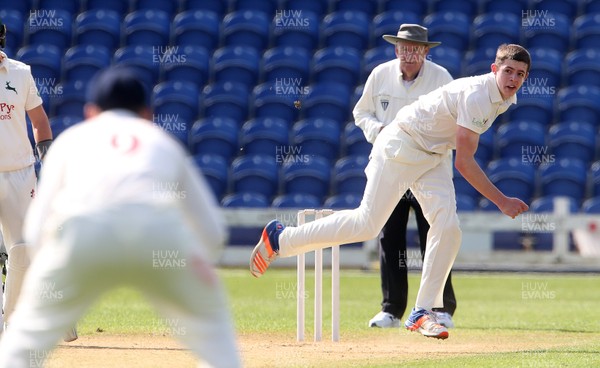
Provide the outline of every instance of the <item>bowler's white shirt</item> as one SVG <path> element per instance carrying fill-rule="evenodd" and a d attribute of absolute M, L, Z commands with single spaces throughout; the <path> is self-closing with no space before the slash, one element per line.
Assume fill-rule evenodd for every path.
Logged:
<path fill-rule="evenodd" d="M 367 79 L 361 97 L 355 106 L 353 113 L 356 125 L 362 129 L 368 142 L 373 143 L 382 127 L 390 123 L 395 117 L 397 112 L 403 107 L 417 100 L 418 97 L 450 82 L 454 79 L 445 68 L 430 61 L 426 60 L 413 83 L 407 87 L 403 82 L 400 67 L 400 60 L 396 58 L 375 67 Z"/>
<path fill-rule="evenodd" d="M 455 149 L 457 124 L 480 134 L 484 133 L 498 116 L 507 110 L 511 104 L 516 103 L 516 94 L 507 100 L 503 100 L 496 82 L 494 73 L 490 72 L 482 75 L 457 79 L 421 97 L 415 102 L 401 109 L 393 121 L 410 135 L 424 150 L 437 153 L 445 153 L 449 149 Z"/>
<path fill-rule="evenodd" d="M 111 110 L 71 127 L 59 135 L 50 148 L 45 158 L 36 197 L 30 206 L 25 225 L 25 238 L 34 244 L 39 244 L 45 228 L 59 225 L 64 219 L 80 214 L 100 212 L 104 209 L 118 209 L 121 205 L 142 204 L 180 208 L 185 218 L 197 234 L 199 243 L 207 248 L 222 246 L 226 238 L 225 222 L 210 188 L 181 145 L 161 129 L 125 110 Z"/>
<path fill-rule="evenodd" d="M 41 105 L 42 101 L 31 73 L 30 66 L 18 61 L 10 59 L 0 50 L 1 59 L 0 66 L 0 172 L 13 171 L 32 165 L 35 161 L 27 130 L 26 112 Z"/>

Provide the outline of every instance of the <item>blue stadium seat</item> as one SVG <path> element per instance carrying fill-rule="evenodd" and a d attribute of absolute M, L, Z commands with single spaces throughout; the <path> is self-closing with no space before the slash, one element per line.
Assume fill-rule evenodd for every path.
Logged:
<path fill-rule="evenodd" d="M 313 156 L 306 156 L 298 155 L 298 159 L 288 160 L 283 166 L 281 178 L 283 186 L 284 193 L 291 194 L 299 193 L 313 195 L 322 200 L 329 192 L 331 176 L 331 169 L 330 162 L 321 157 Z"/>
<path fill-rule="evenodd" d="M 368 157 L 363 155 L 355 155 L 353 156 L 345 156 L 336 161 L 333 170 L 333 189 L 336 194 L 343 194 L 350 193 L 362 196 L 365 188 L 367 179 L 364 171 L 369 161 Z"/>
<path fill-rule="evenodd" d="M 55 9 L 40 9 L 30 13 L 27 23 L 27 37 L 29 45 L 52 45 L 58 48 L 62 52 L 71 46 L 72 36 L 73 15 L 65 10 Z"/>
<path fill-rule="evenodd" d="M 186 46 L 202 47 L 210 51 L 216 49 L 219 43 L 220 29 L 220 20 L 216 12 L 205 10 L 187 10 L 179 13 L 174 17 L 172 30 L 173 36 L 173 43 L 177 45 Z"/>
<path fill-rule="evenodd" d="M 582 3 L 582 14 L 587 14 L 600 13 L 600 0 L 584 0 Z"/>
<path fill-rule="evenodd" d="M 577 85 L 583 85 L 600 86 L 600 65 L 597 60 L 600 60 L 600 49 L 589 48 L 587 49 L 578 49 L 571 52 L 565 57 L 565 70 L 566 84 L 570 86 Z M 600 19 L 600 14 L 597 15 Z M 599 26 L 599 33 L 600 31 L 600 24 Z"/>
<path fill-rule="evenodd" d="M 387 45 L 383 45 L 372 48 L 368 50 L 364 53 L 363 64 L 362 76 L 361 80 L 366 80 L 369 75 L 376 66 L 385 62 L 392 60 L 396 58 L 395 50 L 394 46 L 388 43 Z"/>
<path fill-rule="evenodd" d="M 147 90 L 149 96 L 152 89 L 159 79 L 160 69 L 160 63 L 154 61 L 156 57 L 161 56 L 156 53 L 152 46 L 136 45 L 138 46 L 126 46 L 118 49 L 115 53 L 113 59 L 113 64 L 132 68 L 136 71 L 137 75 Z"/>
<path fill-rule="evenodd" d="M 600 161 L 597 161 L 593 163 L 592 164 L 589 171 L 590 191 L 590 195 L 593 196 L 600 196 Z"/>
<path fill-rule="evenodd" d="M 240 83 L 245 85 L 249 90 L 257 83 L 260 67 L 260 57 L 257 51 L 253 47 L 245 46 L 226 46 L 216 50 L 213 55 L 212 67 L 213 73 L 213 81 L 217 83 L 227 82 L 227 81 Z"/>
<path fill-rule="evenodd" d="M 245 121 L 248 115 L 249 103 L 249 92 L 245 85 L 233 82 L 226 82 L 222 83 L 214 83 L 206 86 L 203 91 L 202 96 L 204 103 L 204 115 L 207 117 L 226 117 L 234 119 L 240 127 L 243 121 Z"/>
<path fill-rule="evenodd" d="M 304 194 L 282 194 L 274 198 L 271 205 L 275 208 L 294 208 L 301 209 L 316 208 L 320 208 L 322 203 L 318 198 L 312 195 Z"/>
<path fill-rule="evenodd" d="M 334 11 L 325 16 L 321 24 L 322 47 L 342 46 L 356 49 L 359 52 L 366 49 L 369 45 L 370 35 L 370 18 L 363 13 L 350 11 Z"/>
<path fill-rule="evenodd" d="M 122 1 L 124 0 L 83 0 L 84 3 L 83 8 L 85 10 L 98 10 L 102 9 L 105 10 L 109 10 L 117 12 L 122 18 L 129 12 L 130 8 L 130 1 L 128 0 Z"/>
<path fill-rule="evenodd" d="M 64 131 L 69 128 L 79 123 L 83 120 L 81 116 L 54 116 L 49 119 L 50 127 L 52 131 L 53 137 L 55 139 Z"/>
<path fill-rule="evenodd" d="M 596 86 L 583 86 L 570 86 L 559 90 L 557 95 L 558 109 L 558 117 L 559 121 L 580 121 L 592 123 L 597 127 L 600 120 L 600 88 Z"/>
<path fill-rule="evenodd" d="M 260 11 L 264 13 L 270 19 L 276 15 L 276 11 L 279 7 L 279 0 L 231 0 L 231 7 L 232 11 L 243 11 L 247 10 L 256 11 Z"/>
<path fill-rule="evenodd" d="M 460 212 L 466 212 L 475 211 L 477 208 L 477 204 L 475 200 L 473 198 L 463 194 L 457 194 L 455 198 L 456 200 L 457 211 Z"/>
<path fill-rule="evenodd" d="M 109 49 L 111 52 L 120 46 L 121 38 L 121 22 L 122 16 L 114 10 L 95 9 L 80 13 L 76 18 L 74 28 L 75 42 L 80 45 L 100 45 Z"/>
<path fill-rule="evenodd" d="M 529 16 L 522 19 L 522 25 L 525 29 L 523 37 L 526 48 L 549 48 L 554 49 L 563 54 L 569 50 L 570 44 L 570 32 L 571 24 L 570 20 L 567 16 L 560 13 L 545 13 L 545 14 Z"/>
<path fill-rule="evenodd" d="M 228 178 L 229 166 L 227 160 L 220 155 L 210 154 L 200 154 L 193 156 L 194 162 L 198 168 L 199 168 L 206 179 L 213 193 L 219 201 L 227 191 L 228 185 Z"/>
<path fill-rule="evenodd" d="M 516 157 L 502 158 L 492 161 L 487 165 L 486 174 L 492 183 L 502 192 L 508 196 L 519 198 L 527 203 L 532 199 L 535 193 L 536 185 L 536 166 L 528 163 Z"/>
<path fill-rule="evenodd" d="M 396 35 L 401 24 L 421 24 L 421 17 L 415 13 L 408 11 L 392 10 L 380 13 L 373 18 L 373 30 L 371 36 L 371 43 L 374 47 L 381 46 L 386 46 L 390 47 L 390 44 L 381 37 L 384 35 Z"/>
<path fill-rule="evenodd" d="M 588 13 L 584 12 L 581 16 L 577 17 L 573 23 L 572 45 L 574 49 L 590 49 L 597 48 L 600 43 L 600 10 L 595 13 Z"/>
<path fill-rule="evenodd" d="M 283 0 L 282 4 L 281 9 L 297 10 L 301 10 L 303 15 L 305 11 L 306 12 L 311 12 L 315 14 L 319 19 L 325 16 L 329 12 L 330 8 L 330 0 Z"/>
<path fill-rule="evenodd" d="M 572 198 L 579 203 L 585 198 L 587 179 L 587 171 L 586 166 L 582 161 L 575 159 L 557 159 L 555 162 L 547 164 L 541 165 L 539 171 L 541 194 L 543 196 L 566 196 Z"/>
<path fill-rule="evenodd" d="M 472 76 L 484 74 L 491 72 L 491 65 L 494 61 L 497 48 L 487 47 L 489 48 L 480 48 L 467 51 L 465 55 L 464 66 L 462 74 L 464 76 Z"/>
<path fill-rule="evenodd" d="M 351 121 L 346 124 L 344 129 L 343 142 L 345 147 L 344 151 L 346 155 L 362 155 L 368 157 L 372 149 L 371 143 L 367 142 L 365 137 L 363 131 Z"/>
<path fill-rule="evenodd" d="M 242 207 L 249 208 L 264 208 L 269 207 L 269 202 L 267 198 L 263 195 L 258 193 L 236 193 L 227 195 L 222 199 L 221 204 L 223 207 L 230 208 L 238 208 Z"/>
<path fill-rule="evenodd" d="M 237 153 L 239 149 L 238 144 L 238 125 L 234 120 L 220 117 L 215 117 L 197 120 L 193 125 L 190 131 L 189 138 L 189 148 L 193 155 L 202 154 L 216 154 L 221 156 L 229 162 Z"/>
<path fill-rule="evenodd" d="M 179 1 L 167 0 L 130 0 L 133 12 L 134 11 L 146 10 L 161 11 L 166 13 L 169 19 L 172 19 L 179 9 Z"/>
<path fill-rule="evenodd" d="M 23 18 L 27 17 L 30 11 L 30 10 L 34 8 L 34 0 L 22 0 L 20 1 L 6 1 L 2 3 L 1 9 L 11 11 L 16 10 L 21 14 Z M 15 46 L 18 47 L 20 46 Z"/>
<path fill-rule="evenodd" d="M 537 12 L 537 14 L 542 14 L 551 13 L 560 14 L 565 16 L 571 21 L 577 14 L 580 0 L 531 0 L 531 5 L 533 10 L 529 12 Z"/>
<path fill-rule="evenodd" d="M 82 81 L 78 80 L 73 82 L 61 83 L 56 90 L 61 92 L 50 97 L 50 116 L 77 116 L 83 118 L 83 107 L 86 102 L 87 81 Z M 43 92 L 43 87 L 39 93 Z"/>
<path fill-rule="evenodd" d="M 494 158 L 495 154 L 494 145 L 494 133 L 493 129 L 489 129 L 479 136 L 479 142 L 478 147 L 475 153 L 475 158 L 479 160 L 483 164 L 485 164 Z"/>
<path fill-rule="evenodd" d="M 532 97 L 530 94 L 523 94 L 524 91 L 522 87 L 521 90 L 518 94 L 518 103 L 510 107 L 504 115 L 505 119 L 512 121 L 526 120 L 538 122 L 545 126 L 549 126 L 554 121 L 554 96 L 550 94 Z"/>
<path fill-rule="evenodd" d="M 521 88 L 520 93 L 522 95 L 527 92 L 528 96 L 541 94 L 550 95 L 554 95 L 557 91 L 561 84 L 563 59 L 564 55 L 554 49 L 545 47 L 541 48 L 537 47 L 529 50 L 532 60 L 535 60 L 535 67 L 532 67 L 526 80 Z M 519 99 L 518 103 L 522 102 Z"/>
<path fill-rule="evenodd" d="M 248 155 L 246 154 L 235 159 L 231 166 L 231 176 L 233 191 L 238 192 L 248 192 L 259 193 L 263 195 L 268 199 L 277 194 L 279 179 L 279 168 L 273 155 Z"/>
<path fill-rule="evenodd" d="M 595 158 L 596 154 L 596 128 L 592 123 L 572 121 L 559 123 L 551 126 L 548 135 L 548 145 L 552 153 L 556 159 L 569 158 L 574 158 L 582 161 L 587 164 Z"/>
<path fill-rule="evenodd" d="M 292 133 L 292 142 L 298 149 L 299 154 L 303 155 L 318 156 L 322 157 L 330 161 L 332 161 L 338 158 L 340 149 L 340 128 L 337 122 L 329 119 L 321 118 L 307 118 L 294 123 Z"/>
<path fill-rule="evenodd" d="M 465 51 L 469 48 L 470 40 L 471 19 L 466 15 L 460 12 L 454 11 L 443 11 L 441 12 L 431 13 L 424 18 L 423 25 L 428 28 L 428 34 L 430 40 L 442 42 L 445 47 L 451 47 L 456 49 L 461 52 Z"/>
<path fill-rule="evenodd" d="M 583 203 L 581 207 L 581 211 L 582 213 L 593 214 L 600 214 L 600 196 L 596 196 L 598 197 L 593 197 L 586 199 Z"/>
<path fill-rule="evenodd" d="M 244 11 L 236 11 L 228 13 L 224 18 L 222 22 L 222 32 L 224 44 L 228 46 L 249 46 L 255 48 L 260 54 L 268 45 L 269 40 L 270 22 L 271 18 L 266 16 L 263 12 L 257 11 L 246 10 Z"/>
<path fill-rule="evenodd" d="M 436 63 L 445 68 L 446 68 L 453 78 L 457 78 L 461 77 L 462 65 L 462 54 L 457 50 L 453 48 L 442 45 L 430 49 L 428 56 L 429 60 Z"/>
<path fill-rule="evenodd" d="M 56 81 L 60 79 L 62 52 L 56 46 L 50 45 L 30 45 L 20 48 L 16 55 L 16 59 L 31 66 L 31 70 L 32 74 L 35 79 L 49 80 L 52 79 Z"/>
<path fill-rule="evenodd" d="M 493 0 L 481 0 L 482 13 L 500 12 L 513 14 L 518 17 L 522 17 L 523 13 L 527 8 L 528 10 L 529 0 L 504 0 L 500 2 Z"/>
<path fill-rule="evenodd" d="M 535 213 L 554 212 L 554 203 L 556 196 L 542 196 L 533 200 L 530 207 L 529 211 Z M 571 213 L 575 213 L 579 211 L 579 207 L 576 201 L 572 198 L 568 198 L 569 206 L 569 210 Z"/>
<path fill-rule="evenodd" d="M 0 11 L 0 18 L 2 21 L 2 23 L 6 25 L 8 31 L 6 35 L 6 42 L 7 48 L 18 49 L 23 45 L 24 39 L 24 26 L 23 28 L 24 20 L 23 13 L 15 9 L 6 9 L 2 8 Z"/>
<path fill-rule="evenodd" d="M 522 159 L 529 157 L 526 161 L 532 165 L 542 164 L 541 160 L 550 153 L 544 151 L 546 141 L 545 136 L 546 130 L 543 124 L 533 121 L 522 120 L 520 121 L 511 121 L 499 127 L 494 137 L 495 149 L 499 157 L 507 158 L 512 157 Z"/>
<path fill-rule="evenodd" d="M 255 87 L 252 94 L 253 98 L 254 117 L 275 117 L 283 119 L 289 126 L 298 118 L 299 111 L 295 104 L 300 98 L 301 94 L 297 94 L 303 91 L 304 86 L 296 86 L 293 82 L 287 83 L 283 79 L 283 82 L 277 83 L 270 82 L 261 84 Z"/>
<path fill-rule="evenodd" d="M 173 46 L 174 55 L 173 60 L 180 60 L 183 62 L 166 62 L 162 63 L 162 71 L 164 80 L 173 81 L 188 81 L 194 83 L 198 86 L 204 86 L 209 81 L 210 75 L 210 58 L 208 50 L 199 46 L 188 45 L 184 46 Z"/>
<path fill-rule="evenodd" d="M 319 46 L 319 31 L 320 17 L 315 13 L 308 10 L 300 10 L 283 8 L 273 19 L 271 26 L 271 33 L 274 46 L 283 47 L 289 47 L 298 48 L 310 52 Z"/>
<path fill-rule="evenodd" d="M 352 88 L 356 85 L 361 74 L 361 54 L 354 49 L 346 47 L 336 46 L 338 47 L 328 47 L 318 50 L 315 54 L 312 60 L 312 79 L 314 83 L 333 82 L 346 85 L 348 88 Z"/>
<path fill-rule="evenodd" d="M 496 48 L 503 43 L 516 44 L 520 44 L 520 35 L 521 17 L 514 14 L 503 12 L 495 12 L 493 13 L 484 13 L 476 16 L 473 22 L 473 46 L 478 49 L 483 48 Z"/>
<path fill-rule="evenodd" d="M 240 144 L 243 150 L 244 154 L 249 155 L 260 154 L 269 155 L 273 155 L 278 163 L 283 163 L 289 142 L 289 124 L 283 119 L 276 117 L 263 117 L 252 119 L 244 123 L 241 129 L 241 140 Z"/>
<path fill-rule="evenodd" d="M 332 119 L 336 121 L 341 125 L 346 121 L 350 113 L 350 108 L 349 104 L 350 98 L 350 92 L 346 86 L 338 83 L 320 83 L 309 86 L 310 91 L 302 103 L 302 113 L 305 118 L 320 118 Z"/>
<path fill-rule="evenodd" d="M 54 10 L 54 9 L 64 11 L 68 13 L 73 16 L 81 11 L 81 0 L 36 0 L 37 9 L 41 9 Z"/>
<path fill-rule="evenodd" d="M 165 11 L 145 9 L 131 12 L 124 18 L 123 25 L 123 31 L 124 41 L 126 45 L 141 45 L 150 46 L 156 49 L 169 44 L 170 30 L 170 17 Z"/>
<path fill-rule="evenodd" d="M 467 16 L 471 20 L 479 11 L 478 7 L 478 3 L 471 0 L 430 0 L 431 6 L 431 12 L 459 12 Z"/>
<path fill-rule="evenodd" d="M 382 2 L 383 7 L 383 11 L 396 11 L 411 12 L 422 18 L 427 14 L 429 5 L 429 1 L 417 1 L 395 0 L 388 0 Z M 416 22 L 419 24 L 422 22 Z M 398 23 L 398 28 L 400 25 Z"/>
<path fill-rule="evenodd" d="M 298 85 L 303 86 L 308 84 L 310 73 L 310 66 L 311 58 L 305 49 L 294 46 L 281 46 L 268 49 L 263 55 L 262 62 L 262 67 L 263 79 L 266 81 L 295 81 Z"/>
<path fill-rule="evenodd" d="M 82 81 L 86 82 L 92 79 L 95 74 L 100 70 L 109 67 L 111 63 L 112 53 L 106 48 L 99 45 L 95 46 L 89 45 L 77 45 L 67 50 L 63 58 L 63 62 L 62 63 L 63 69 L 62 73 L 64 81 Z"/>
<path fill-rule="evenodd" d="M 326 198 L 324 202 L 323 207 L 337 210 L 348 209 L 354 209 L 359 207 L 362 200 L 362 194 L 353 194 L 349 193 L 347 194 L 339 194 L 331 196 Z"/>
<path fill-rule="evenodd" d="M 379 0 L 337 0 L 332 2 L 333 6 L 333 11 L 346 11 L 359 12 L 364 13 L 367 17 L 372 18 L 374 17 L 379 8 Z"/>
<path fill-rule="evenodd" d="M 168 81 L 162 82 L 155 86 L 153 90 L 152 103 L 154 116 L 162 122 L 170 124 L 190 125 L 198 118 L 200 93 L 196 84 L 186 81 Z"/>
<path fill-rule="evenodd" d="M 219 18 L 222 18 L 229 10 L 230 4 L 230 0 L 181 0 L 181 10 L 184 11 L 194 10 L 209 11 L 216 13 Z"/>

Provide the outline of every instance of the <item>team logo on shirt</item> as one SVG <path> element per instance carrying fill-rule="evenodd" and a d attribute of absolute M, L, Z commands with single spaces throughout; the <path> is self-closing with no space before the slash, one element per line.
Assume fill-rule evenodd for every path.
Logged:
<path fill-rule="evenodd" d="M 381 100 L 380 102 L 382 107 L 384 111 L 386 111 L 389 105 L 389 100 Z"/>
<path fill-rule="evenodd" d="M 16 92 L 14 93 L 17 94 L 18 94 L 16 89 L 9 84 L 12 82 L 8 81 L 6 83 L 5 89 L 8 90 Z"/>
<path fill-rule="evenodd" d="M 489 119 L 478 120 L 475 118 L 472 119 L 472 124 L 475 126 L 480 127 L 484 127 L 488 121 Z"/>

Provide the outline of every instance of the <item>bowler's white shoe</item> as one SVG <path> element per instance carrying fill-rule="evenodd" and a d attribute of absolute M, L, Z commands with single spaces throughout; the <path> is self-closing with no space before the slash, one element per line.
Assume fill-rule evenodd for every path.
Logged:
<path fill-rule="evenodd" d="M 445 312 L 442 312 L 434 311 L 438 323 L 441 325 L 445 326 L 447 328 L 454 328 L 454 324 L 452 318 L 452 317 L 449 313 Z"/>
<path fill-rule="evenodd" d="M 400 323 L 400 320 L 391 314 L 383 311 L 378 312 L 369 322 L 369 327 L 388 328 L 399 327 Z"/>

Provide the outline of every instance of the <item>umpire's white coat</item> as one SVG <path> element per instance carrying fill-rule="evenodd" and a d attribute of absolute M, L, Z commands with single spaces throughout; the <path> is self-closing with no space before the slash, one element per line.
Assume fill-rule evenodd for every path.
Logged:
<path fill-rule="evenodd" d="M 210 189 L 177 142 L 160 129 L 124 110 L 111 110 L 103 113 L 62 133 L 56 140 L 47 154 L 41 176 L 38 193 L 28 212 L 24 230 L 27 241 L 37 249 L 12 321 L 0 342 L 0 367 L 30 367 L 32 357 L 42 361 L 51 349 L 75 323 L 102 292 L 120 284 L 128 284 L 142 290 L 165 317 L 169 325 L 179 327 L 172 332 L 211 367 L 236 367 L 240 365 L 234 333 L 223 288 L 217 279 L 211 264 L 226 240 L 226 227 Z"/>

